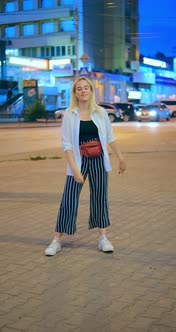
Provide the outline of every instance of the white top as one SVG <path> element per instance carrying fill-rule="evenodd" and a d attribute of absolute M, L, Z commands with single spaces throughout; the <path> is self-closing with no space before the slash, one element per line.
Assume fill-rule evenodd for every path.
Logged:
<path fill-rule="evenodd" d="M 62 123 L 62 146 L 64 151 L 72 150 L 76 164 L 79 170 L 81 170 L 81 158 L 79 144 L 79 140 L 80 120 L 79 113 L 76 107 L 73 111 L 67 110 L 65 111 Z M 113 131 L 112 126 L 106 111 L 101 106 L 100 108 L 101 113 L 96 111 L 91 114 L 91 120 L 94 122 L 98 129 L 99 138 L 101 143 L 104 154 L 104 165 L 107 172 L 112 170 L 107 149 L 107 145 L 115 140 L 115 137 Z M 67 175 L 73 175 L 70 167 L 68 164 Z"/>

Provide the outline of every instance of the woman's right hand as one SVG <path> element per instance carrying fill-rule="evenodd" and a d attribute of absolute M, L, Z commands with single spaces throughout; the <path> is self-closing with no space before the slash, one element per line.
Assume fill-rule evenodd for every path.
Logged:
<path fill-rule="evenodd" d="M 84 183 L 84 179 L 80 171 L 78 170 L 77 170 L 73 172 L 73 175 L 76 182 L 82 184 Z"/>

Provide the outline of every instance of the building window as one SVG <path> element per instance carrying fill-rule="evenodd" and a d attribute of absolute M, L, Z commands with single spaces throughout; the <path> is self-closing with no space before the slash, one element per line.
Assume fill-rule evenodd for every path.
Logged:
<path fill-rule="evenodd" d="M 34 0 L 23 0 L 22 9 L 25 10 L 32 10 L 34 7 Z"/>
<path fill-rule="evenodd" d="M 64 20 L 66 21 L 62 21 L 61 24 L 61 31 L 66 31 L 67 32 L 74 31 L 74 21 L 72 20 Z"/>
<path fill-rule="evenodd" d="M 53 47 L 51 47 L 51 56 L 54 57 L 55 55 L 55 48 Z"/>
<path fill-rule="evenodd" d="M 14 12 L 15 10 L 15 2 L 13 1 L 9 2 L 7 2 L 4 7 L 4 12 Z"/>
<path fill-rule="evenodd" d="M 61 47 L 61 52 L 62 54 L 60 55 L 65 56 L 66 54 L 66 47 L 64 46 Z"/>
<path fill-rule="evenodd" d="M 76 55 L 76 52 L 75 45 L 72 45 L 72 55 Z"/>
<path fill-rule="evenodd" d="M 60 56 L 61 54 L 60 46 L 57 46 L 56 49 L 56 56 Z"/>
<path fill-rule="evenodd" d="M 21 49 L 21 54 L 22 56 L 26 56 L 27 55 L 26 48 L 22 48 L 24 49 Z"/>
<path fill-rule="evenodd" d="M 28 25 L 23 25 L 23 36 L 27 36 L 34 35 L 34 25 L 32 24 L 26 24 Z"/>
<path fill-rule="evenodd" d="M 42 34 L 44 34 L 53 33 L 54 31 L 54 22 L 45 22 L 47 23 L 43 23 L 42 26 Z"/>
<path fill-rule="evenodd" d="M 71 55 L 71 46 L 67 46 L 67 55 Z"/>
<path fill-rule="evenodd" d="M 73 0 L 62 0 L 58 2 L 61 2 L 61 5 L 73 5 L 75 1 Z"/>
<path fill-rule="evenodd" d="M 32 48 L 32 57 L 36 58 L 37 56 L 37 48 Z"/>
<path fill-rule="evenodd" d="M 19 53 L 19 49 L 6 49 L 6 55 L 9 56 L 19 56 L 20 54 Z"/>
<path fill-rule="evenodd" d="M 41 57 L 44 58 L 45 56 L 45 48 L 43 47 L 41 47 Z"/>
<path fill-rule="evenodd" d="M 46 47 L 46 57 L 49 57 L 50 55 L 50 48 L 48 47 Z"/>
<path fill-rule="evenodd" d="M 53 0 L 41 0 L 41 7 L 44 8 L 53 8 Z"/>
<path fill-rule="evenodd" d="M 11 26 L 9 27 L 5 27 L 5 37 L 10 38 L 12 38 L 16 36 L 16 27 L 15 26 Z"/>

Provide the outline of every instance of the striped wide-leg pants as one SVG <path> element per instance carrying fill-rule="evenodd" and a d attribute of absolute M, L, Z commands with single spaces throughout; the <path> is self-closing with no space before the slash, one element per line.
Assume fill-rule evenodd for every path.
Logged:
<path fill-rule="evenodd" d="M 105 228 L 110 225 L 108 207 L 108 172 L 105 171 L 103 157 L 103 153 L 101 156 L 93 158 L 87 158 L 83 156 L 82 159 L 81 172 L 85 180 L 88 176 L 90 192 L 90 206 L 89 229 L 91 229 L 96 227 L 101 228 Z M 75 233 L 76 229 L 76 223 L 78 208 L 79 198 L 83 184 L 80 184 L 75 181 L 73 176 L 67 176 L 64 190 L 58 214 L 56 226 L 55 231 L 71 235 Z"/>

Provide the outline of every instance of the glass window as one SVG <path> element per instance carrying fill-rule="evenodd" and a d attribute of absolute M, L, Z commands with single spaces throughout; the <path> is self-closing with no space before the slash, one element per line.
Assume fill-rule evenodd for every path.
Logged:
<path fill-rule="evenodd" d="M 53 0 L 42 0 L 41 3 L 41 7 L 44 8 L 52 8 L 53 6 Z"/>
<path fill-rule="evenodd" d="M 66 21 L 62 21 L 61 24 L 61 30 L 64 31 L 68 31 L 66 32 L 73 31 L 74 31 L 74 21 L 72 20 L 64 20 Z"/>
<path fill-rule="evenodd" d="M 44 34 L 53 33 L 54 31 L 54 22 L 45 22 L 47 23 L 43 23 L 42 26 L 42 34 Z"/>
<path fill-rule="evenodd" d="M 51 47 L 51 56 L 54 57 L 55 55 L 55 48 L 53 47 Z"/>
<path fill-rule="evenodd" d="M 46 47 L 46 56 L 49 57 L 50 55 L 50 48 L 48 47 Z"/>
<path fill-rule="evenodd" d="M 71 46 L 67 46 L 67 55 L 71 55 Z"/>
<path fill-rule="evenodd" d="M 41 47 L 41 57 L 45 57 L 45 48 L 43 47 Z"/>
<path fill-rule="evenodd" d="M 72 54 L 75 55 L 76 55 L 76 50 L 75 45 L 72 45 Z"/>
<path fill-rule="evenodd" d="M 61 0 L 61 5 L 73 5 L 74 4 L 74 0 Z"/>
<path fill-rule="evenodd" d="M 27 51 L 27 55 L 28 57 L 32 57 L 32 48 L 27 48 L 26 51 Z"/>
<path fill-rule="evenodd" d="M 34 35 L 34 25 L 33 24 L 29 24 L 27 25 L 23 25 L 23 35 L 26 36 Z"/>
<path fill-rule="evenodd" d="M 60 56 L 61 54 L 60 50 L 60 46 L 57 46 L 56 49 L 56 56 Z"/>
<path fill-rule="evenodd" d="M 62 51 L 62 56 L 65 56 L 66 54 L 65 46 L 63 46 L 61 47 Z"/>
<path fill-rule="evenodd" d="M 27 55 L 26 48 L 23 48 L 21 52 L 22 57 L 23 56 L 26 56 Z"/>
<path fill-rule="evenodd" d="M 15 2 L 13 1 L 6 3 L 4 7 L 4 12 L 11 12 L 15 11 Z"/>
<path fill-rule="evenodd" d="M 23 8 L 22 6 L 23 10 L 32 10 L 34 7 L 34 0 L 23 0 Z"/>
<path fill-rule="evenodd" d="M 37 57 L 37 48 L 32 48 L 32 57 Z"/>
<path fill-rule="evenodd" d="M 6 55 L 11 56 L 19 56 L 20 54 L 19 55 L 19 50 L 17 49 L 8 49 L 7 47 L 6 51 Z"/>
<path fill-rule="evenodd" d="M 11 26 L 9 27 L 5 27 L 5 37 L 10 38 L 11 38 L 15 37 L 16 31 L 16 27 L 15 26 Z"/>

